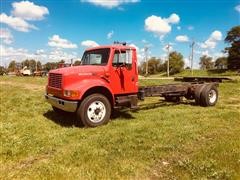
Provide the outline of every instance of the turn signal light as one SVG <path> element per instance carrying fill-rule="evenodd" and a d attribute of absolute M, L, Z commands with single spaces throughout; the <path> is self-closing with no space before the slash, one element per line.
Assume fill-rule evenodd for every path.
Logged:
<path fill-rule="evenodd" d="M 79 92 L 76 90 L 64 90 L 64 96 L 67 97 L 78 97 L 79 96 Z"/>

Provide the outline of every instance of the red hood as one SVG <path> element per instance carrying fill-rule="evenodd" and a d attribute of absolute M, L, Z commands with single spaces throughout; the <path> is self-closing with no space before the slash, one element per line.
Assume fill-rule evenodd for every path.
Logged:
<path fill-rule="evenodd" d="M 92 73 L 95 74 L 95 73 L 97 74 L 103 72 L 105 68 L 103 66 L 87 65 L 83 65 L 81 66 L 77 66 L 61 68 L 49 71 L 51 72 L 49 73 L 57 73 L 62 74 L 66 76 L 67 75 L 77 74 L 82 73 L 84 76 L 84 74 L 88 74 Z"/>

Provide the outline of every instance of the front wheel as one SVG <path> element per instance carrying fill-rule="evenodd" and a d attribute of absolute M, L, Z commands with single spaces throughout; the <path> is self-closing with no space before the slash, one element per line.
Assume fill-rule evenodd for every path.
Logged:
<path fill-rule="evenodd" d="M 105 124 L 107 124 L 109 121 L 111 113 L 111 105 L 108 99 L 104 96 L 100 94 L 93 94 L 88 96 L 81 102 L 81 103 L 77 111 L 77 116 L 78 118 L 85 126 L 90 127 L 96 127 Z"/>

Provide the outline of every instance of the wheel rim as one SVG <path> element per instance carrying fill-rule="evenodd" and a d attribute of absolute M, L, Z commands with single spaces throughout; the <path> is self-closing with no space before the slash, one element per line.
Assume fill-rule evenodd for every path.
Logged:
<path fill-rule="evenodd" d="M 211 104 L 215 103 L 216 99 L 217 99 L 217 95 L 216 91 L 212 89 L 209 93 L 209 101 Z"/>
<path fill-rule="evenodd" d="M 103 103 L 100 101 L 96 101 L 92 102 L 89 106 L 87 110 L 87 114 L 88 118 L 91 122 L 96 123 L 101 122 L 104 118 L 106 114 L 106 108 L 104 104 L 105 103 Z"/>

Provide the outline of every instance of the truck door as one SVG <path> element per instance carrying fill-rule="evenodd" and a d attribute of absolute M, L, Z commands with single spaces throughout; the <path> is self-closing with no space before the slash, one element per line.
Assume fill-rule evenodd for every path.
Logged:
<path fill-rule="evenodd" d="M 134 55 L 133 50 L 130 49 L 118 50 L 119 49 L 115 50 L 114 55 L 112 59 L 112 70 L 110 78 L 111 83 L 114 94 L 118 94 L 135 93 L 138 91 L 137 82 L 138 81 L 136 65 L 136 58 L 132 56 Z"/>

